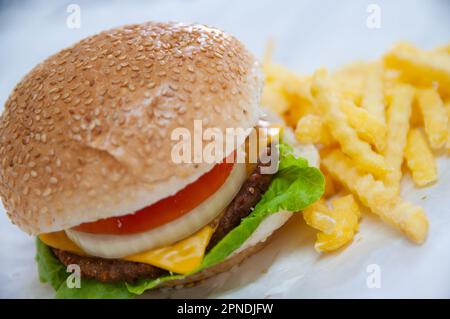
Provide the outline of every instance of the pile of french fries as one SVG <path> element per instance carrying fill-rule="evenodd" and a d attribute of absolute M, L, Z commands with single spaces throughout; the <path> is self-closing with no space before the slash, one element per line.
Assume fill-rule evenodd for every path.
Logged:
<path fill-rule="evenodd" d="M 315 248 L 319 251 L 333 251 L 349 243 L 357 231 L 360 214 L 359 205 L 363 206 L 400 231 L 414 242 L 420 244 L 427 238 L 428 220 L 423 208 L 406 201 L 400 197 L 400 186 L 403 175 L 408 171 L 417 188 L 437 182 L 438 174 L 435 157 L 450 152 L 450 45 L 429 51 L 421 50 L 407 43 L 399 43 L 379 60 L 370 62 L 360 62 L 349 65 L 331 74 L 324 69 L 319 69 L 311 76 L 299 76 L 282 66 L 272 62 L 270 48 L 264 59 L 264 69 L 266 77 L 266 85 L 263 92 L 262 105 L 271 109 L 283 116 L 288 124 L 292 127 L 299 142 L 307 144 L 313 143 L 319 148 L 321 156 L 321 168 L 326 178 L 326 190 L 322 199 L 304 211 L 304 218 L 307 224 L 318 230 Z"/>

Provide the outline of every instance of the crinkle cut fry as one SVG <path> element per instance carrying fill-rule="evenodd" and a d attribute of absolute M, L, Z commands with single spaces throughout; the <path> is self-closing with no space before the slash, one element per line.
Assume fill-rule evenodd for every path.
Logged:
<path fill-rule="evenodd" d="M 414 89 L 408 85 L 399 85 L 394 88 L 392 94 L 392 100 L 388 109 L 387 116 L 387 121 L 388 129 L 386 149 L 384 151 L 385 160 L 391 166 L 391 172 L 385 175 L 383 180 L 386 186 L 393 188 L 396 192 L 398 194 L 400 190 L 400 183 L 402 175 L 401 169 L 404 156 L 404 152 L 407 142 L 408 131 L 410 127 L 409 123 L 414 95 Z"/>
<path fill-rule="evenodd" d="M 368 66 L 369 73 L 366 78 L 366 84 L 364 90 L 364 95 L 361 103 L 363 108 L 376 117 L 380 121 L 385 124 L 385 117 L 384 94 L 384 86 L 383 79 L 384 73 L 383 66 L 380 62 L 376 62 Z"/>
<path fill-rule="evenodd" d="M 422 113 L 425 131 L 428 137 L 428 139 L 432 148 L 437 149 L 445 145 L 448 137 L 448 115 L 442 100 L 437 91 L 433 89 L 428 89 L 424 90 L 419 90 L 418 95 L 419 107 Z"/>
<path fill-rule="evenodd" d="M 381 122 L 379 119 L 370 113 L 365 109 L 361 107 L 356 106 L 351 100 L 346 99 L 342 99 L 341 103 L 341 107 L 342 111 L 346 114 L 349 124 L 355 129 L 360 137 L 364 140 L 375 146 L 378 151 L 382 151 L 385 147 L 387 130 L 385 123 Z"/>
<path fill-rule="evenodd" d="M 428 230 L 428 220 L 422 208 L 411 204 L 404 201 L 388 188 L 380 181 L 376 181 L 372 175 L 363 173 L 358 170 L 347 156 L 338 150 L 335 150 L 323 158 L 322 163 L 325 166 L 332 176 L 359 198 L 362 203 L 369 208 L 384 221 L 398 229 L 403 233 L 412 241 L 419 244 L 425 240 Z"/>
<path fill-rule="evenodd" d="M 331 87 L 326 70 L 319 70 L 314 74 L 312 86 L 312 95 L 316 98 L 319 108 L 322 110 L 325 122 L 334 138 L 339 142 L 344 153 L 351 157 L 360 168 L 377 176 L 382 176 L 390 171 L 387 166 L 383 157 L 379 154 L 373 151 L 368 143 L 362 141 L 358 136 L 355 130 L 349 125 L 345 115 L 340 108 L 338 96 L 331 91 Z"/>
<path fill-rule="evenodd" d="M 422 132 L 417 128 L 415 128 L 410 130 L 405 151 L 405 155 L 406 163 L 411 173 L 413 181 L 419 188 L 435 182 L 438 178 L 438 174 L 435 159 L 429 146 Z"/>
<path fill-rule="evenodd" d="M 439 83 L 439 91 L 450 94 L 450 56 L 444 52 L 429 52 L 418 49 L 408 43 L 399 43 L 390 51 L 384 56 L 384 63 L 387 67 L 397 69 L 403 73 L 402 77 L 409 82 L 412 82 L 421 86 L 428 86 L 435 82 Z"/>

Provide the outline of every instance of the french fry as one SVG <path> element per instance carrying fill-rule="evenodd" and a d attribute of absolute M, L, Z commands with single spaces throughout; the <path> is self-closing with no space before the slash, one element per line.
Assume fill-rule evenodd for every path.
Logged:
<path fill-rule="evenodd" d="M 279 64 L 274 63 L 264 64 L 265 80 L 266 84 L 276 83 L 282 87 L 284 91 L 288 94 L 296 95 L 300 96 L 306 100 L 312 101 L 310 93 L 310 84 L 311 78 L 308 76 L 301 76 L 285 67 Z"/>
<path fill-rule="evenodd" d="M 324 198 L 328 198 L 332 196 L 337 192 L 339 188 L 337 184 L 333 180 L 330 174 L 322 167 L 321 166 L 321 170 L 324 176 L 325 180 L 325 190 L 323 196 Z"/>
<path fill-rule="evenodd" d="M 363 61 L 355 61 L 357 62 L 350 63 L 346 65 L 345 65 L 334 72 L 333 76 L 333 80 L 335 80 L 334 76 L 336 75 L 339 78 L 345 79 L 350 77 L 351 78 L 362 80 L 366 77 L 367 73 L 367 68 L 369 64 L 370 63 Z M 358 81 L 360 82 L 359 86 L 362 90 L 364 84 L 363 81 Z"/>
<path fill-rule="evenodd" d="M 399 70 L 386 68 L 384 71 L 384 79 L 383 77 L 385 94 L 401 82 L 401 73 Z"/>
<path fill-rule="evenodd" d="M 265 78 L 265 84 L 261 100 L 261 104 L 266 107 L 281 115 L 287 112 L 291 112 L 291 117 L 296 117 L 295 121 L 288 123 L 292 125 L 296 123 L 299 117 L 310 112 L 306 108 L 312 104 L 309 85 L 310 81 L 310 77 L 304 77 L 300 76 L 283 66 L 272 62 L 272 58 L 274 46 L 273 40 L 268 40 L 264 54 L 263 63 L 263 67 Z M 296 109 L 292 113 L 290 109 Z"/>
<path fill-rule="evenodd" d="M 448 119 L 447 112 L 439 95 L 436 90 L 432 89 L 418 90 L 418 102 L 423 118 L 425 130 L 432 148 L 440 148 L 446 144 L 448 133 Z"/>
<path fill-rule="evenodd" d="M 439 83 L 439 91 L 448 95 L 450 95 L 450 55 L 444 52 L 428 52 L 420 50 L 407 43 L 400 43 L 384 56 L 384 62 L 386 66 L 398 69 L 402 71 L 402 77 L 406 80 L 421 86 L 431 86 L 435 82 Z"/>
<path fill-rule="evenodd" d="M 264 55 L 263 66 L 265 77 L 265 84 L 261 100 L 261 104 L 271 110 L 285 117 L 286 123 L 290 126 L 295 126 L 299 118 L 307 114 L 314 113 L 312 98 L 310 92 L 310 84 L 311 78 L 307 76 L 300 76 L 281 65 L 272 62 L 273 42 L 269 41 Z"/>
<path fill-rule="evenodd" d="M 408 132 L 409 130 L 409 120 L 411 112 L 414 95 L 414 89 L 408 85 L 399 85 L 392 90 L 392 99 L 387 114 L 387 124 L 388 128 L 387 141 L 387 145 L 383 154 L 387 163 L 392 171 L 384 176 L 383 180 L 386 186 L 393 188 L 396 193 L 399 193 L 402 173 L 401 169 L 404 156 L 404 150 L 406 146 Z"/>
<path fill-rule="evenodd" d="M 423 118 L 422 114 L 420 110 L 419 104 L 417 100 L 417 98 L 413 99 L 412 108 L 410 120 L 410 126 L 413 127 L 417 127 L 424 126 L 423 122 Z"/>
<path fill-rule="evenodd" d="M 372 145 L 374 145 L 378 151 L 383 150 L 386 142 L 386 125 L 373 115 L 366 110 L 362 108 L 358 107 L 351 101 L 347 99 L 342 99 L 340 104 L 342 110 L 346 115 L 348 122 L 356 131 L 359 137 Z"/>
<path fill-rule="evenodd" d="M 321 144 L 327 146 L 335 143 L 333 138 L 330 133 L 328 128 L 324 124 L 322 118 L 317 115 L 309 114 L 302 117 L 298 122 L 296 126 L 295 133 L 297 140 L 302 143 L 307 144 L 312 143 L 317 144 Z"/>
<path fill-rule="evenodd" d="M 318 106 L 323 112 L 324 121 L 329 128 L 332 135 L 340 144 L 344 153 L 351 157 L 359 167 L 378 176 L 382 176 L 389 171 L 382 156 L 374 152 L 368 144 L 360 139 L 354 129 L 348 124 L 347 119 L 340 107 L 338 97 L 331 90 L 327 73 L 325 70 L 318 70 L 313 77 L 312 90 L 312 95 L 316 98 Z"/>
<path fill-rule="evenodd" d="M 335 226 L 330 233 L 323 232 L 317 233 L 317 240 L 314 246 L 317 251 L 331 252 L 342 247 L 352 241 L 353 238 L 358 229 L 358 222 L 360 215 L 360 210 L 352 194 L 341 197 L 336 197 L 331 200 L 332 209 L 330 211 L 330 217 L 335 220 Z"/>
<path fill-rule="evenodd" d="M 435 49 L 436 52 L 449 54 L 450 56 L 450 43 L 448 44 L 447 44 L 443 46 L 441 46 Z"/>
<path fill-rule="evenodd" d="M 264 87 L 261 99 L 261 105 L 279 114 L 281 114 L 286 111 L 290 107 L 288 97 L 287 97 L 283 87 L 280 83 L 274 82 L 272 83 L 267 83 Z"/>
<path fill-rule="evenodd" d="M 324 200 L 320 199 L 306 208 L 302 213 L 305 220 L 308 225 L 326 233 L 330 233 L 334 229 L 335 223 L 334 219 L 329 218 L 330 210 Z"/>
<path fill-rule="evenodd" d="M 359 208 L 352 195 L 333 198 L 331 201 L 333 208 L 329 209 L 323 200 L 317 202 L 306 209 L 303 213 L 304 218 L 307 224 L 319 231 L 315 245 L 315 249 L 320 252 L 322 251 L 329 252 L 337 249 L 343 246 L 352 240 L 358 228 L 358 220 L 360 216 Z"/>
<path fill-rule="evenodd" d="M 282 116 L 291 127 L 296 127 L 295 134 L 299 142 L 320 144 L 321 169 L 325 177 L 325 192 L 321 200 L 307 208 L 303 214 L 307 224 L 319 230 L 315 247 L 317 251 L 330 251 L 341 247 L 351 240 L 358 227 L 359 210 L 355 198 L 386 222 L 402 232 L 413 242 L 422 244 L 428 233 L 428 220 L 422 208 L 405 201 L 399 196 L 403 159 L 410 171 L 414 182 L 417 186 L 424 186 L 436 181 L 438 176 L 436 163 L 431 150 L 445 147 L 450 153 L 450 44 L 430 51 L 420 50 L 407 43 L 397 45 L 378 62 L 359 62 L 345 66 L 329 76 L 324 70 L 319 70 L 312 76 L 299 76 L 280 65 L 272 63 L 271 50 L 268 50 L 263 63 L 268 90 L 263 95 L 263 102 Z M 342 188 L 348 189 L 352 195 L 346 196 L 339 195 Z M 330 199 L 330 206 L 325 202 Z"/>
<path fill-rule="evenodd" d="M 335 72 L 331 75 L 332 81 L 332 85 L 333 89 L 339 93 L 342 98 L 351 99 L 355 104 L 359 105 L 361 101 L 363 93 L 364 87 L 364 80 L 367 75 L 367 63 L 363 62 L 357 62 L 345 66 Z"/>
<path fill-rule="evenodd" d="M 384 80 L 384 72 L 383 65 L 380 63 L 376 62 L 369 66 L 369 72 L 366 79 L 363 98 L 362 96 L 361 106 L 383 123 L 385 123 L 384 91 L 383 78 Z"/>
<path fill-rule="evenodd" d="M 447 112 L 448 116 L 449 128 L 448 126 L 449 136 L 447 138 L 446 148 L 448 152 L 449 150 L 450 152 L 450 100 L 446 102 L 445 105 Z"/>
<path fill-rule="evenodd" d="M 408 168 L 411 172 L 414 183 L 418 186 L 421 187 L 431 183 L 437 180 L 437 169 L 434 157 L 422 133 L 419 129 L 412 129 L 409 133 L 407 143 L 405 150 L 405 157 Z"/>
<path fill-rule="evenodd" d="M 388 188 L 380 181 L 376 181 L 372 175 L 364 173 L 358 170 L 350 159 L 343 153 L 339 150 L 335 150 L 323 158 L 322 163 L 332 176 L 359 198 L 362 203 L 369 208 L 384 221 L 398 229 L 414 242 L 420 244 L 425 240 L 428 230 L 428 220 L 422 208 L 413 205 L 404 201 Z"/>
<path fill-rule="evenodd" d="M 331 204 L 335 210 L 339 210 L 343 211 L 348 210 L 354 213 L 355 216 L 359 218 L 361 217 L 361 213 L 359 209 L 359 207 L 353 195 L 350 194 L 345 196 L 340 197 L 336 197 L 331 200 Z"/>
<path fill-rule="evenodd" d="M 291 127 L 295 127 L 300 119 L 301 118 L 309 114 L 317 114 L 316 109 L 312 102 L 306 100 L 299 96 L 290 96 L 289 101 L 289 107 L 287 111 L 283 114 L 287 125 Z"/>

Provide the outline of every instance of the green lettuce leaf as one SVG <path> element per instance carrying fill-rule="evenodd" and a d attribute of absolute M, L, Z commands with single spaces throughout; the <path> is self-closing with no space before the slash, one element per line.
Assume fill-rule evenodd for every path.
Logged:
<path fill-rule="evenodd" d="M 137 281 L 133 283 L 126 283 L 127 288 L 130 292 L 134 294 L 139 295 L 146 291 L 156 287 L 157 286 L 162 283 L 167 281 L 179 279 L 182 279 L 189 275 L 188 273 L 187 275 L 183 275 L 171 274 L 173 275 L 169 275 L 162 277 L 154 279 L 142 279 Z M 198 270 L 189 273 L 192 274 L 198 271 Z"/>
<path fill-rule="evenodd" d="M 37 247 L 36 259 L 38 266 L 38 270 L 39 278 L 42 283 L 49 283 L 56 291 L 55 298 L 68 299 L 91 299 L 95 298 L 116 299 L 123 299 L 133 297 L 133 293 L 129 292 L 124 283 L 116 284 L 107 284 L 92 280 L 85 279 L 81 279 L 80 288 L 69 288 L 66 281 L 70 274 L 66 272 L 66 268 L 53 254 L 50 248 L 38 238 L 36 240 L 36 249 Z"/>
<path fill-rule="evenodd" d="M 56 292 L 55 297 L 59 299 L 127 299 L 135 297 L 126 287 L 125 283 L 110 284 L 102 283 L 94 280 L 82 279 L 81 280 L 80 288 L 69 288 L 65 282 L 60 286 Z"/>
<path fill-rule="evenodd" d="M 302 210 L 314 202 L 321 196 L 323 187 L 323 177 L 317 169 L 309 167 L 305 168 L 291 167 L 285 170 L 272 182 L 270 187 L 261 200 L 256 206 L 252 214 L 242 220 L 241 224 L 230 232 L 206 255 L 201 265 L 201 269 L 212 266 L 222 261 L 235 250 L 239 248 L 245 241 L 256 229 L 263 220 L 270 214 L 282 211 L 296 212 Z"/>
<path fill-rule="evenodd" d="M 308 166 L 306 159 L 294 157 L 293 150 L 288 144 L 280 144 L 279 149 L 280 155 L 279 170 L 273 179 L 268 189 L 251 214 L 242 220 L 241 224 L 228 233 L 205 257 L 200 267 L 186 276 L 190 275 L 221 262 L 244 243 L 256 229 L 261 222 L 270 214 L 282 211 L 299 212 L 320 198 L 324 191 L 324 178 L 322 174 L 318 169 Z M 127 287 L 131 293 L 141 294 L 146 290 L 153 288 L 164 281 L 183 278 L 181 275 L 173 275 L 151 280 L 142 280 L 135 283 L 127 283 Z"/>
<path fill-rule="evenodd" d="M 308 161 L 305 159 L 300 157 L 296 157 L 294 154 L 293 149 L 290 145 L 282 143 L 278 145 L 279 155 L 279 157 L 280 155 L 278 171 L 280 172 L 287 168 L 292 167 L 297 167 L 301 168 L 308 167 Z"/>
<path fill-rule="evenodd" d="M 37 263 L 38 267 L 38 273 L 40 282 L 45 283 L 49 283 L 56 291 L 66 279 L 68 275 L 65 270 L 64 266 L 52 253 L 50 248 L 46 245 L 37 237 L 36 240 L 36 255 L 35 259 Z"/>
<path fill-rule="evenodd" d="M 200 267 L 186 276 L 190 275 L 221 262 L 244 243 L 268 215 L 282 211 L 299 212 L 320 198 L 324 191 L 324 178 L 320 171 L 313 167 L 309 167 L 306 159 L 294 157 L 293 150 L 289 145 L 282 143 L 278 145 L 280 155 L 279 168 L 268 189 L 250 215 L 243 219 L 240 225 L 227 234 L 205 257 Z M 68 288 L 66 281 L 69 275 L 63 266 L 46 245 L 37 238 L 37 251 L 36 260 L 38 264 L 39 277 L 42 282 L 48 282 L 56 291 L 56 298 L 130 298 L 137 294 L 141 294 L 145 291 L 153 288 L 165 281 L 184 278 L 184 275 L 173 274 L 150 280 L 144 279 L 134 283 L 106 284 L 92 280 L 82 279 L 80 288 Z"/>

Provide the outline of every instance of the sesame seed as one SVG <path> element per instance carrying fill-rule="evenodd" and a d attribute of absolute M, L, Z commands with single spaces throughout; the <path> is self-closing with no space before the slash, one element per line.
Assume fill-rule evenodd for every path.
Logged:
<path fill-rule="evenodd" d="M 52 191 L 53 190 L 49 187 L 47 188 L 46 188 L 42 194 L 43 197 L 46 197 L 50 195 Z"/>

